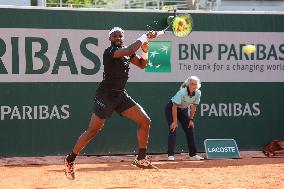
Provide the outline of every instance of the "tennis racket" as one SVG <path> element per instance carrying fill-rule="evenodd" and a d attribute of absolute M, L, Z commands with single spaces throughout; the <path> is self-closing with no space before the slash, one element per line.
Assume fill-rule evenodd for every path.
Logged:
<path fill-rule="evenodd" d="M 168 17 L 168 24 L 169 23 L 167 27 L 164 29 L 160 31 L 157 31 L 157 36 L 159 36 L 164 34 L 171 28 L 174 35 L 178 37 L 185 37 L 189 35 L 192 31 L 193 27 L 193 19 L 191 15 L 189 14 L 184 14 L 180 15 L 177 15 L 173 17 L 172 16 Z M 173 20 L 169 21 L 171 19 Z"/>

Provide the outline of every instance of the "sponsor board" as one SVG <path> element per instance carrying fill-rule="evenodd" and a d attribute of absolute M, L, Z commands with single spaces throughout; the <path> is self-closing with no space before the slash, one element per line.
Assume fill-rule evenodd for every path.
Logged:
<path fill-rule="evenodd" d="M 150 41 L 149 58 L 149 64 L 144 72 L 133 66 L 130 72 L 130 82 L 179 82 L 191 75 L 198 75 L 203 82 L 284 82 L 284 43 L 279 39 L 284 38 L 284 33 L 262 32 L 203 32 L 197 31 L 185 38 L 178 38 L 168 33 L 154 40 Z M 0 72 L 1 82 L 98 82 L 102 79 L 103 63 L 102 57 L 104 49 L 110 45 L 107 35 L 108 31 L 103 30 L 47 29 L 11 28 L 1 28 L 0 45 Z M 125 45 L 129 45 L 139 37 L 139 31 L 129 31 L 125 30 Z M 242 47 L 248 43 L 256 45 L 256 52 L 248 55 L 242 52 Z"/>
<path fill-rule="evenodd" d="M 45 105 L 37 105 L 33 106 L 29 105 L 21 106 L 10 106 L 0 104 L 0 120 L 47 120 L 47 119 L 51 120 L 68 119 L 70 116 L 70 106 L 68 105 L 59 105 L 61 106 L 55 105 L 51 106 Z"/>
<path fill-rule="evenodd" d="M 204 143 L 206 154 L 207 159 L 217 159 L 236 158 L 240 158 L 240 156 L 238 148 L 235 140 L 233 139 L 206 139 L 204 142 Z"/>

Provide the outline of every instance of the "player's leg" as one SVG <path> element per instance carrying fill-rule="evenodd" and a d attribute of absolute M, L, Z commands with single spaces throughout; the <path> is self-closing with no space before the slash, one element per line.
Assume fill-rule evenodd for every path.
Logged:
<path fill-rule="evenodd" d="M 75 170 L 74 165 L 75 159 L 77 156 L 85 147 L 91 140 L 91 139 L 95 137 L 103 127 L 104 123 L 105 123 L 105 119 L 100 119 L 102 118 L 98 117 L 94 112 L 91 117 L 91 119 L 89 123 L 88 129 L 83 133 L 81 135 L 78 139 L 71 153 L 66 156 L 65 161 L 65 173 L 67 178 L 71 180 L 75 179 Z"/>
<path fill-rule="evenodd" d="M 139 149 L 144 149 L 142 153 L 138 154 L 138 159 L 142 159 L 145 158 L 146 151 L 148 143 L 149 133 L 151 120 L 143 109 L 139 104 L 136 104 L 136 105 L 122 112 L 121 115 L 122 115 L 133 121 L 138 125 L 137 132 L 137 137 L 138 141 Z"/>
<path fill-rule="evenodd" d="M 85 147 L 90 141 L 93 138 L 100 132 L 104 125 L 105 121 L 105 119 L 100 119 L 102 118 L 98 117 L 94 112 L 91 117 L 91 119 L 89 123 L 88 129 L 83 133 L 81 135 L 77 141 L 73 149 L 73 151 L 75 154 L 79 154 L 81 151 L 81 150 L 85 148 Z"/>
<path fill-rule="evenodd" d="M 102 128 L 105 122 L 105 119 L 111 115 L 114 110 L 115 105 L 109 95 L 107 91 L 99 91 L 96 96 L 94 100 L 93 113 L 91 117 L 91 119 L 88 126 L 88 129 L 83 133 L 81 135 L 78 139 L 71 153 L 66 156 L 65 161 L 65 173 L 68 179 L 75 179 L 75 174 L 74 163 L 75 159 L 77 156 L 91 140 L 93 138 L 97 135 Z"/>
<path fill-rule="evenodd" d="M 176 137 L 176 133 L 177 129 L 176 129 L 173 131 L 170 130 L 170 125 L 171 125 L 173 121 L 172 114 L 172 104 L 173 106 L 172 102 L 170 102 L 166 105 L 165 110 L 165 115 L 168 125 L 169 132 L 168 135 L 168 151 L 167 149 L 168 156 L 168 160 L 173 161 L 174 159 L 175 149 Z"/>
<path fill-rule="evenodd" d="M 138 125 L 137 134 L 139 150 L 138 151 L 138 157 L 133 161 L 132 165 L 144 169 L 158 169 L 157 167 L 151 164 L 150 160 L 146 158 L 146 152 L 148 143 L 150 124 L 151 122 L 145 111 L 144 112 L 143 108 L 138 104 L 121 113 L 121 115 L 122 115 L 133 121 Z"/>
<path fill-rule="evenodd" d="M 157 169 L 156 167 L 152 165 L 150 161 L 146 159 L 146 152 L 148 144 L 149 133 L 151 121 L 149 117 L 140 105 L 135 102 L 125 91 L 121 96 L 121 101 L 120 105 L 116 108 L 116 111 L 123 116 L 135 122 L 138 126 L 137 131 L 138 147 L 139 147 L 137 160 L 136 158 L 132 164 L 138 167 L 148 169 Z"/>

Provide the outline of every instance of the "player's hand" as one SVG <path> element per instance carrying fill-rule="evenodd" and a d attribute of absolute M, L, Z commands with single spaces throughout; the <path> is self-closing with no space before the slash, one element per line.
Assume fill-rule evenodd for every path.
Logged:
<path fill-rule="evenodd" d="M 157 37 L 157 32 L 155 31 L 150 31 L 146 34 L 148 39 L 153 39 Z"/>
<path fill-rule="evenodd" d="M 172 124 L 170 126 L 170 131 L 172 132 L 176 131 L 175 130 L 178 126 L 177 122 L 172 122 Z"/>
<path fill-rule="evenodd" d="M 190 119 L 188 128 L 194 128 L 194 123 L 192 119 L 191 121 Z"/>
<path fill-rule="evenodd" d="M 142 44 L 141 47 L 141 48 L 145 53 L 148 52 L 149 47 L 149 43 L 147 42 L 146 42 Z"/>

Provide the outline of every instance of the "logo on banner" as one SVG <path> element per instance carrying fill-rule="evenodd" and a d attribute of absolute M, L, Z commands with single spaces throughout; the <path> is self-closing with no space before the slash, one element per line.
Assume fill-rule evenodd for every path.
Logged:
<path fill-rule="evenodd" d="M 172 45 L 171 41 L 152 41 L 150 42 L 149 43 L 149 49 L 148 62 L 147 66 L 145 70 L 147 72 L 171 72 L 171 57 Z"/>

